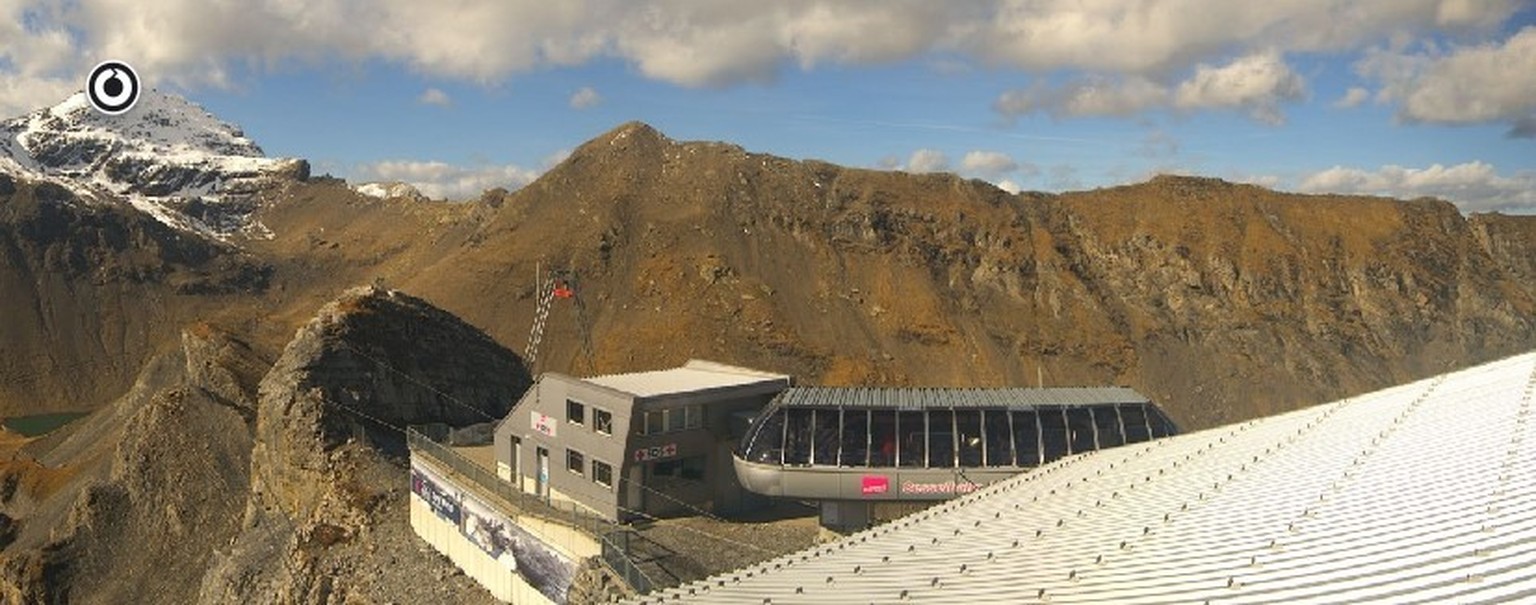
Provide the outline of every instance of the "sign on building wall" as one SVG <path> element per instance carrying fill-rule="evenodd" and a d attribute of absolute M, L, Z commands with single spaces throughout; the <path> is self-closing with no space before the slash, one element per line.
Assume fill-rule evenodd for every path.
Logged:
<path fill-rule="evenodd" d="M 519 574 L 528 584 L 553 601 L 559 603 L 564 602 L 576 571 L 575 563 L 476 496 L 457 489 L 454 484 L 413 459 L 411 467 L 412 492 L 426 502 L 438 517 L 454 524 L 465 538 L 506 568 Z"/>
<path fill-rule="evenodd" d="M 864 475 L 861 479 L 861 495 L 877 495 L 889 493 L 889 477 L 882 475 Z"/>
<path fill-rule="evenodd" d="M 531 428 L 535 431 L 551 437 L 557 437 L 557 423 L 554 418 L 545 414 L 535 411 L 531 411 Z"/>
<path fill-rule="evenodd" d="M 670 443 L 668 444 L 636 449 L 633 456 L 635 462 L 642 462 L 674 457 L 677 456 L 678 447 L 676 443 Z"/>
<path fill-rule="evenodd" d="M 413 464 L 411 468 L 411 478 L 412 492 L 422 499 L 433 511 L 440 518 L 455 525 L 461 525 L 461 507 L 457 493 L 446 489 L 449 484 L 427 468 L 423 466 Z"/>

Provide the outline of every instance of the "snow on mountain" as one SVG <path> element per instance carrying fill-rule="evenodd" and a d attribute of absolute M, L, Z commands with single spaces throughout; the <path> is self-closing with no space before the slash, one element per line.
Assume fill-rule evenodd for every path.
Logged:
<path fill-rule="evenodd" d="M 354 186 L 353 190 L 361 194 L 380 199 L 393 199 L 402 198 L 423 201 L 427 199 L 417 188 L 407 183 L 395 181 L 386 183 L 370 182 Z"/>
<path fill-rule="evenodd" d="M 308 164 L 304 160 L 269 158 L 236 127 L 218 119 L 199 106 L 175 95 L 151 90 L 144 93 L 132 111 L 113 117 L 92 110 L 83 91 L 54 106 L 0 123 L 0 170 L 24 179 L 53 181 L 96 203 L 115 203 L 119 199 L 173 227 L 222 239 L 238 233 L 261 236 L 266 230 L 252 219 L 257 191 L 286 178 L 308 178 Z"/>

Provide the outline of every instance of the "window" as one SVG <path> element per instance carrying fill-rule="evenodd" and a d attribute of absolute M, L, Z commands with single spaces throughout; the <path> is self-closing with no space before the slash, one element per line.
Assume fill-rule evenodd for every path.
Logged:
<path fill-rule="evenodd" d="M 1120 419 L 1113 405 L 1093 407 L 1094 421 L 1098 436 L 1098 447 L 1103 448 L 1119 446 L 1125 444 L 1125 437 L 1121 428 Z"/>
<path fill-rule="evenodd" d="M 1071 453 L 1077 454 L 1095 450 L 1095 441 L 1093 421 L 1090 409 L 1081 407 L 1066 408 L 1066 417 Z"/>
<path fill-rule="evenodd" d="M 1173 424 L 1161 411 L 1155 408 L 1147 408 L 1148 421 L 1153 439 L 1174 435 L 1178 431 Z"/>
<path fill-rule="evenodd" d="M 703 427 L 704 410 L 700 404 L 689 405 L 658 410 L 645 411 L 644 415 L 643 434 L 652 435 L 685 430 L 699 429 Z"/>
<path fill-rule="evenodd" d="M 1069 453 L 1068 442 L 1068 436 L 1062 408 L 1041 408 L 1038 417 L 1041 428 L 1042 454 L 1042 463 L 1049 463 L 1065 456 Z"/>
<path fill-rule="evenodd" d="M 809 464 L 811 454 L 812 422 L 812 410 L 801 408 L 789 408 L 787 412 L 787 425 L 785 443 L 784 464 Z"/>
<path fill-rule="evenodd" d="M 984 410 L 983 424 L 986 446 L 985 452 L 986 466 L 992 467 L 1001 466 L 1009 466 L 1014 464 L 1012 442 L 1008 411 L 999 409 Z"/>
<path fill-rule="evenodd" d="M 898 432 L 900 436 L 898 456 L 898 465 L 905 467 L 916 467 L 925 465 L 925 442 L 926 436 L 925 413 L 921 411 L 903 411 L 898 413 Z"/>
<path fill-rule="evenodd" d="M 566 402 L 566 409 L 568 422 L 579 425 L 585 424 L 585 407 L 582 403 L 568 399 Z"/>
<path fill-rule="evenodd" d="M 584 454 L 575 450 L 567 449 L 567 468 L 573 473 L 580 475 L 584 475 L 585 467 L 585 459 Z"/>
<path fill-rule="evenodd" d="M 840 433 L 841 410 L 835 409 L 816 409 L 814 413 L 814 433 L 813 464 L 820 465 L 837 465 L 838 456 Z"/>
<path fill-rule="evenodd" d="M 927 467 L 932 468 L 950 468 L 955 466 L 955 438 L 953 417 L 954 413 L 949 410 L 933 410 L 928 412 L 928 460 Z"/>
<path fill-rule="evenodd" d="M 607 435 L 612 435 L 613 431 L 613 418 L 611 413 L 605 410 L 593 408 L 593 429 L 599 433 Z"/>
<path fill-rule="evenodd" d="M 871 414 L 871 448 L 869 465 L 873 467 L 890 467 L 895 465 L 897 447 L 896 414 L 895 410 L 873 410 Z"/>
<path fill-rule="evenodd" d="M 705 464 L 705 458 L 701 455 L 656 462 L 652 469 L 652 477 L 673 477 L 690 480 L 699 481 L 704 480 Z"/>
<path fill-rule="evenodd" d="M 1013 437 L 1016 453 L 1016 465 L 1023 467 L 1032 467 L 1041 464 L 1041 453 L 1039 416 L 1036 411 L 1012 411 Z"/>
<path fill-rule="evenodd" d="M 869 412 L 865 410 L 844 410 L 841 431 L 841 452 L 839 460 L 839 464 L 843 466 L 866 466 L 870 440 L 868 421 Z"/>
<path fill-rule="evenodd" d="M 613 486 L 612 477 L 613 471 L 610 465 L 601 461 L 593 460 L 592 465 L 592 478 L 594 482 L 602 486 L 610 488 Z"/>
<path fill-rule="evenodd" d="M 981 430 L 981 411 L 973 409 L 968 410 L 958 410 L 954 411 L 957 434 L 958 452 L 958 465 L 964 467 L 982 467 L 983 448 Z"/>
<path fill-rule="evenodd" d="M 1147 416 L 1144 409 L 1139 405 L 1126 405 L 1119 409 L 1124 426 L 1126 441 L 1130 443 L 1144 442 L 1150 439 L 1150 431 L 1147 424 Z"/>
<path fill-rule="evenodd" d="M 755 462 L 777 464 L 782 463 L 785 416 L 785 410 L 781 408 L 769 415 L 758 420 L 759 425 L 753 427 L 748 437 L 749 441 L 746 447 L 746 459 Z"/>

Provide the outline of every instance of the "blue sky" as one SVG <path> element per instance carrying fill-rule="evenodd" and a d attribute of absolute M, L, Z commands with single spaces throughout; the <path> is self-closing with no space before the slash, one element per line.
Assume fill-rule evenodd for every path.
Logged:
<path fill-rule="evenodd" d="M 308 157 L 317 169 L 350 179 L 411 181 L 431 196 L 462 199 L 490 186 L 520 187 L 582 142 L 628 120 L 646 121 L 676 139 L 726 140 L 756 151 L 870 168 L 958 172 L 1014 189 L 1057 191 L 1137 182 L 1159 172 L 1196 173 L 1297 191 L 1443 196 L 1470 211 L 1536 212 L 1536 6 L 1517 0 L 1271 0 L 1261 4 L 1211 0 L 1050 0 L 950 3 L 898 0 L 748 2 L 723 0 L 525 2 L 257 1 L 232 6 L 177 0 L 136 7 L 100 0 L 54 3 L 0 0 L 0 115 L 15 115 L 56 102 L 76 89 L 93 63 L 110 58 L 131 62 L 149 84 L 182 94 L 246 130 L 270 155 Z"/>

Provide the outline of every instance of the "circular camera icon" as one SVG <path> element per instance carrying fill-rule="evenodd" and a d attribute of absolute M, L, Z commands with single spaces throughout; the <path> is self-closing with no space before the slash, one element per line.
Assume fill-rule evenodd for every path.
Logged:
<path fill-rule="evenodd" d="M 129 111 L 138 99 L 140 91 L 140 83 L 137 75 L 129 65 L 120 61 L 106 61 L 99 64 L 90 72 L 86 88 L 88 98 L 93 108 L 106 115 L 118 115 Z"/>

